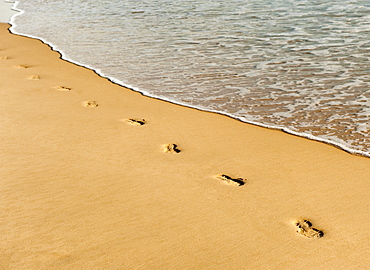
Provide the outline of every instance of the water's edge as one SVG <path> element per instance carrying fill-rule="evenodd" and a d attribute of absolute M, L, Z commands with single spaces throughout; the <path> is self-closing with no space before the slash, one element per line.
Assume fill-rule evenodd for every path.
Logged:
<path fill-rule="evenodd" d="M 99 76 L 108 80 L 113 83 L 131 90 L 140 93 L 145 96 L 148 97 L 168 102 L 178 105 L 195 109 L 201 111 L 214 113 L 226 116 L 244 123 L 251 124 L 257 126 L 275 130 L 279 130 L 292 135 L 324 143 L 333 146 L 351 154 L 370 158 L 370 153 L 350 148 L 342 144 L 326 139 L 321 138 L 308 134 L 297 132 L 285 127 L 281 127 L 270 125 L 265 124 L 253 121 L 248 121 L 234 115 L 220 111 L 201 108 L 180 102 L 178 101 L 152 95 L 147 92 L 140 89 L 134 86 L 126 84 L 119 80 L 104 74 L 102 71 L 97 68 L 82 64 L 78 62 L 68 58 L 62 50 L 56 50 L 54 45 L 46 40 L 36 36 L 24 34 L 18 32 L 13 28 L 17 26 L 14 21 L 14 18 L 23 14 L 24 12 L 23 10 L 16 8 L 19 2 L 15 1 L 11 9 L 19 12 L 12 16 L 8 24 L 10 25 L 9 29 L 9 33 L 17 35 L 35 39 L 40 41 L 50 47 L 50 49 L 59 53 L 61 59 L 71 63 L 91 70 Z"/>

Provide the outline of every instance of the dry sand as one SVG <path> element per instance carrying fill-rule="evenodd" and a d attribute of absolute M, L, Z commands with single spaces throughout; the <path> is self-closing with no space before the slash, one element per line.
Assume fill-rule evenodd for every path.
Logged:
<path fill-rule="evenodd" d="M 59 59 L 59 54 L 40 41 L 10 34 L 7 24 L 1 24 L 0 37 L 1 168 L 0 173 L 0 269 L 370 269 L 370 236 L 367 230 L 370 210 L 370 159 L 349 154 L 332 146 L 240 122 L 218 114 L 203 112 L 147 97 L 114 84 L 87 69 Z"/>

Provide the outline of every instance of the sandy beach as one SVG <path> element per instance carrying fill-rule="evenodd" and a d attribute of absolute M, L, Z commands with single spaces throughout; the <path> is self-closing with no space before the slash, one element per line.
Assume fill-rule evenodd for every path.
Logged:
<path fill-rule="evenodd" d="M 0 27 L 0 96 L 1 104 L 0 237 L 0 269 L 370 269 L 370 235 L 366 228 L 370 214 L 370 159 L 353 155 L 329 145 L 284 133 L 243 123 L 225 116 L 184 107 L 147 97 L 115 84 L 91 71 L 60 59 L 60 55 L 38 40 L 14 35 L 8 32 L 9 25 L 2 23 Z"/>

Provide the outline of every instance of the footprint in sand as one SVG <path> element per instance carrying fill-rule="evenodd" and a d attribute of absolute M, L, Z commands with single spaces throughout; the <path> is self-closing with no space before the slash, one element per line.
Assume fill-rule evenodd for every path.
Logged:
<path fill-rule="evenodd" d="M 0 56 L 1 61 L 2 60 L 6 60 L 10 58 L 9 57 L 5 55 L 6 56 Z"/>
<path fill-rule="evenodd" d="M 324 233 L 321 231 L 315 228 L 312 228 L 312 223 L 308 220 L 298 220 L 294 222 L 295 227 L 296 225 L 297 233 L 308 238 L 319 238 L 323 237 Z"/>
<path fill-rule="evenodd" d="M 164 146 L 164 150 L 163 148 L 164 153 L 179 153 L 182 151 L 178 149 L 176 144 L 167 144 L 165 145 Z"/>
<path fill-rule="evenodd" d="M 97 101 L 86 101 L 82 104 L 86 107 L 96 107 L 99 105 L 95 102 Z"/>
<path fill-rule="evenodd" d="M 70 91 L 73 89 L 68 87 L 62 86 L 57 86 L 53 88 L 59 91 Z"/>
<path fill-rule="evenodd" d="M 245 184 L 246 180 L 242 178 L 233 178 L 229 176 L 224 174 L 219 174 L 221 175 L 216 176 L 216 178 L 225 182 L 230 185 L 232 185 L 241 186 Z"/>
<path fill-rule="evenodd" d="M 125 119 L 127 120 L 123 120 L 132 125 L 138 126 L 141 126 L 145 124 L 146 122 L 146 120 L 144 119 L 139 119 L 141 120 L 135 119 Z"/>
<path fill-rule="evenodd" d="M 41 79 L 40 75 L 31 75 L 33 76 L 29 76 L 28 79 L 31 80 L 40 80 Z"/>
<path fill-rule="evenodd" d="M 14 66 L 15 68 L 24 69 L 29 68 L 31 66 L 25 65 L 16 65 Z"/>

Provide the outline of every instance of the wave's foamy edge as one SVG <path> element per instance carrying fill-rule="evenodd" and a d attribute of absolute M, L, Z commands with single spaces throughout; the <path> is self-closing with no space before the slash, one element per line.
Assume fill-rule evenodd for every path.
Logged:
<path fill-rule="evenodd" d="M 104 74 L 100 69 L 92 67 L 88 65 L 78 62 L 68 58 L 62 50 L 58 50 L 55 45 L 42 38 L 36 36 L 20 33 L 11 28 L 18 26 L 14 21 L 14 17 L 22 15 L 26 11 L 17 8 L 19 1 L 5 1 L 13 3 L 12 9 L 20 13 L 18 13 L 12 16 L 9 23 L 11 26 L 9 30 L 12 34 L 23 36 L 39 40 L 50 47 L 54 51 L 58 52 L 60 55 L 60 59 L 64 60 L 71 63 L 82 67 L 87 68 L 95 72 L 99 76 L 107 79 L 113 83 L 129 89 L 133 91 L 138 92 L 145 96 L 152 98 L 169 102 L 175 104 L 195 109 L 206 112 L 216 113 L 222 115 L 238 120 L 245 123 L 254 125 L 270 129 L 279 130 L 285 132 L 289 134 L 324 143 L 331 145 L 347 152 L 351 154 L 362 156 L 370 158 L 370 153 L 354 149 L 351 148 L 341 143 L 335 142 L 331 140 L 322 138 L 309 134 L 297 132 L 289 129 L 289 128 L 270 125 L 265 124 L 253 121 L 250 121 L 226 112 L 204 108 L 194 106 L 181 102 L 174 100 L 156 96 L 151 94 L 136 87 L 123 82 L 117 79 Z"/>

